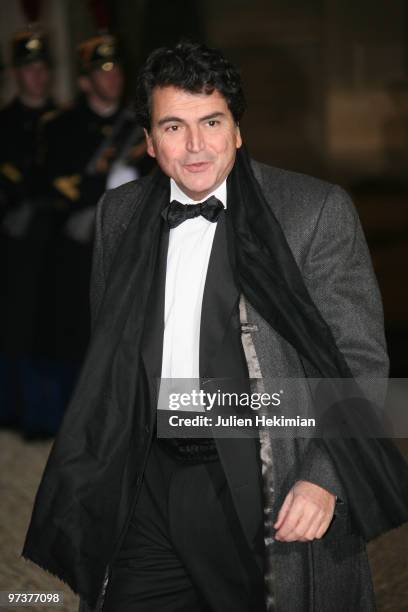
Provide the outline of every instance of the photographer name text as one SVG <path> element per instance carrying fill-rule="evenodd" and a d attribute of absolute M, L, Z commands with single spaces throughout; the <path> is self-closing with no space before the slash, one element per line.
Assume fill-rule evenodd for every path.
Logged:
<path fill-rule="evenodd" d="M 211 417 L 202 415 L 197 415 L 193 417 L 188 417 L 177 415 L 171 415 L 168 420 L 170 426 L 175 427 L 228 427 L 226 428 L 252 427 L 315 427 L 316 423 L 314 418 L 306 418 L 298 416 L 291 418 L 280 415 L 267 416 L 265 415 L 256 415 L 249 417 L 238 417 L 234 415 L 224 416 L 219 416 L 215 419 Z"/>

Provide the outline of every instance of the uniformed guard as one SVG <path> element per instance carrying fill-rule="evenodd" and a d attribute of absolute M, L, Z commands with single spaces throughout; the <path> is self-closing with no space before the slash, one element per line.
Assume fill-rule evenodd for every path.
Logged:
<path fill-rule="evenodd" d="M 11 41 L 11 61 L 18 94 L 0 111 L 1 146 L 0 151 L 0 229 L 2 246 L 1 269 L 2 284 L 5 297 L 2 301 L 1 324 L 0 405 L 0 425 L 8 425 L 21 428 L 29 433 L 44 429 L 39 423 L 37 408 L 42 405 L 39 388 L 40 381 L 35 352 L 39 290 L 45 243 L 44 228 L 38 216 L 39 203 L 44 191 L 44 183 L 39 161 L 39 134 L 41 122 L 45 115 L 53 113 L 56 107 L 50 95 L 51 77 L 51 62 L 48 37 L 34 28 L 16 32 Z"/>
<path fill-rule="evenodd" d="M 145 151 L 143 132 L 135 123 L 132 112 L 123 105 L 124 76 L 116 38 L 107 34 L 101 34 L 84 41 L 79 47 L 80 73 L 78 79 L 80 96 L 73 106 L 48 123 L 45 130 L 45 155 L 49 188 L 60 216 L 59 236 L 56 252 L 55 352 L 60 369 L 60 382 L 64 397 L 68 400 L 74 379 L 87 345 L 89 334 L 89 313 L 88 300 L 95 207 L 99 198 L 106 189 L 139 177 L 137 163 Z"/>

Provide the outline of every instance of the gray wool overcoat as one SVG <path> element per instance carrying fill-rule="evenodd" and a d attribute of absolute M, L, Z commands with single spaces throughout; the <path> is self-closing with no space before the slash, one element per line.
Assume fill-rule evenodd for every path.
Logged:
<path fill-rule="evenodd" d="M 252 162 L 255 175 L 284 232 L 311 296 L 332 331 L 337 344 L 354 375 L 382 378 L 388 375 L 388 362 L 384 338 L 382 305 L 368 250 L 357 213 L 348 195 L 342 188 L 314 178 Z M 314 453 L 305 454 L 307 439 L 275 439 L 263 440 L 263 469 L 265 482 L 273 483 L 273 496 L 265 498 L 265 529 L 276 515 L 290 487 L 299 479 L 308 480 L 326 488 L 338 496 L 334 518 L 327 532 L 321 539 L 310 542 L 275 542 L 266 532 L 269 572 L 267 579 L 269 608 L 281 612 L 367 612 L 375 609 L 373 592 L 365 545 L 361 537 L 353 528 L 344 491 L 328 455 L 317 447 Z M 91 309 L 94 322 L 103 297 L 110 268 L 118 246 L 144 190 L 145 180 L 141 179 L 106 193 L 98 205 L 91 291 Z M 305 376 L 304 366 L 295 349 L 272 329 L 249 304 L 241 299 L 242 340 L 250 374 L 261 379 L 265 391 L 272 393 L 277 390 L 268 387 L 268 381 L 277 377 L 298 379 Z M 232 493 L 244 530 L 247 517 L 240 510 L 239 496 L 245 495 L 245 486 L 238 482 Z M 79 610 L 85 612 L 89 608 L 82 602 Z M 103 601 L 102 585 L 98 610 Z M 250 484 L 246 494 L 250 495 Z"/>

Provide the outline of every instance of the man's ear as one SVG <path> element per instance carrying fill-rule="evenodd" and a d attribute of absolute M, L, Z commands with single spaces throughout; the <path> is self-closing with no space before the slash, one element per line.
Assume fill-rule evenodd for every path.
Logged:
<path fill-rule="evenodd" d="M 242 138 L 241 136 L 239 123 L 237 123 L 236 126 L 236 147 L 237 149 L 241 147 L 242 145 Z"/>
<path fill-rule="evenodd" d="M 146 140 L 147 152 L 150 156 L 154 158 L 156 157 L 154 149 L 153 144 L 152 138 L 149 132 L 144 128 L 144 132 Z"/>

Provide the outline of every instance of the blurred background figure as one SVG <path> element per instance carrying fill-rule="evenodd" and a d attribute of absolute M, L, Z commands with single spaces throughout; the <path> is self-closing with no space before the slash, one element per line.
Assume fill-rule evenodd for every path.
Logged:
<path fill-rule="evenodd" d="M 4 68 L 2 50 L 0 46 L 0 103 L 3 107 L 3 96 L 2 98 L 3 92 L 4 72 Z"/>
<path fill-rule="evenodd" d="M 97 202 L 105 190 L 137 178 L 141 175 L 138 165 L 146 153 L 142 129 L 135 125 L 133 111 L 123 103 L 124 77 L 116 39 L 108 34 L 100 34 L 87 39 L 78 46 L 80 70 L 78 81 L 80 94 L 73 106 L 63 111 L 44 125 L 44 166 L 47 178 L 48 194 L 52 201 L 55 214 L 55 228 L 54 243 L 49 253 L 48 286 L 54 286 L 55 296 L 43 309 L 43 326 L 53 333 L 44 332 L 41 337 L 50 339 L 48 347 L 43 346 L 45 356 L 50 359 L 50 373 L 56 395 L 54 400 L 65 406 L 71 393 L 89 338 L 89 285 L 95 210 Z"/>
<path fill-rule="evenodd" d="M 25 429 L 28 433 L 35 430 L 34 424 L 41 394 L 38 375 L 38 362 L 36 352 L 36 328 L 39 306 L 39 279 L 42 268 L 46 238 L 46 231 L 41 218 L 41 197 L 44 191 L 44 178 L 40 169 L 39 150 L 39 135 L 43 118 L 55 110 L 55 103 L 50 96 L 51 74 L 51 60 L 47 36 L 33 28 L 15 33 L 11 42 L 12 71 L 17 91 L 16 95 L 0 113 L 1 146 L 0 151 L 1 261 L 1 282 L 4 297 L 2 301 L 0 322 L 1 350 L 0 375 L 0 424 Z"/>
<path fill-rule="evenodd" d="M 407 173 L 408 167 L 408 82 L 403 80 L 390 82 L 387 88 L 387 92 L 391 103 L 390 114 L 384 122 L 383 130 L 384 146 L 384 153 L 387 166 L 387 175 L 392 178 L 399 184 L 403 183 L 406 189 L 408 181 Z"/>

